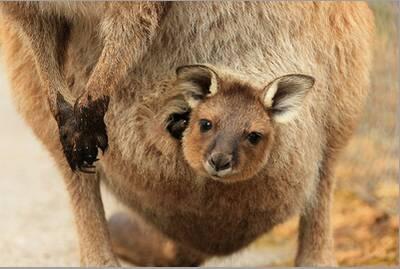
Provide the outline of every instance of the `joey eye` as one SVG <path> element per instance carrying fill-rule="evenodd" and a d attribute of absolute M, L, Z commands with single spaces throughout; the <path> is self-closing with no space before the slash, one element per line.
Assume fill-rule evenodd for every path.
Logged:
<path fill-rule="evenodd" d="M 200 131 L 204 133 L 205 132 L 209 131 L 212 127 L 212 123 L 208 120 L 204 119 L 202 119 L 199 121 Z"/>
<path fill-rule="evenodd" d="M 247 138 L 250 143 L 254 145 L 255 145 L 261 140 L 262 136 L 262 134 L 256 132 L 252 132 L 248 134 Z"/>

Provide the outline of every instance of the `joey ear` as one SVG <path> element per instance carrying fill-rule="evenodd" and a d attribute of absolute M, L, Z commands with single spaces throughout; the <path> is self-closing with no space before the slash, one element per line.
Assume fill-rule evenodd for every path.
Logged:
<path fill-rule="evenodd" d="M 185 99 L 188 103 L 191 108 L 195 107 L 199 102 L 207 96 L 213 95 L 217 92 L 219 79 L 215 71 L 209 67 L 205 65 L 188 65 L 184 66 L 181 66 L 176 69 L 176 73 L 177 77 L 176 86 L 179 90 L 183 92 Z"/>
<path fill-rule="evenodd" d="M 315 80 L 313 77 L 307 75 L 297 74 L 291 74 L 276 78 L 264 88 L 262 95 L 262 101 L 267 109 L 271 111 L 272 119 L 277 122 L 286 123 L 292 120 L 300 109 L 304 99 L 309 90 L 313 87 Z"/>

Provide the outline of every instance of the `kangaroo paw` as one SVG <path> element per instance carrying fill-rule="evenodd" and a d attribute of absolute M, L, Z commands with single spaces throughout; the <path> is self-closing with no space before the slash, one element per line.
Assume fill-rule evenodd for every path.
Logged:
<path fill-rule="evenodd" d="M 96 160 L 97 162 L 98 148 L 99 148 L 104 152 L 108 146 L 108 139 L 106 130 L 106 126 L 104 122 L 104 116 L 108 103 L 109 99 L 99 100 L 88 104 L 89 106 L 78 109 L 65 101 L 65 100 L 60 93 L 57 98 L 58 113 L 56 119 L 59 127 L 60 139 L 66 159 L 72 170 L 76 171 L 76 170 L 87 173 L 94 173 L 95 166 L 93 165 Z"/>

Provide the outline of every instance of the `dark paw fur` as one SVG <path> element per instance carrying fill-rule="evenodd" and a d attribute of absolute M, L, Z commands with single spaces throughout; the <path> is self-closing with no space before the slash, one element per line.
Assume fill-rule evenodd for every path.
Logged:
<path fill-rule="evenodd" d="M 190 115 L 190 111 L 186 111 L 188 112 L 180 113 L 175 113 L 170 115 L 167 121 L 167 129 L 171 136 L 179 140 L 182 138 L 184 132 L 188 125 Z"/>
<path fill-rule="evenodd" d="M 91 103 L 90 102 L 88 107 L 78 109 L 73 107 L 59 94 L 57 99 L 57 103 L 59 112 L 56 118 L 59 127 L 60 139 L 67 161 L 73 171 L 79 171 L 89 173 L 94 173 L 94 162 L 97 161 L 98 149 L 99 148 L 104 152 L 108 146 L 108 139 L 106 130 L 106 126 L 104 122 L 104 114 L 108 106 L 109 99 L 101 100 Z"/>

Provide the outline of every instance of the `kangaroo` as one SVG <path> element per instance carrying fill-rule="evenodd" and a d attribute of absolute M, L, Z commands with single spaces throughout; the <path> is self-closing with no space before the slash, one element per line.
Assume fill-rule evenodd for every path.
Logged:
<path fill-rule="evenodd" d="M 62 145 L 53 139 L 58 126 L 46 104 L 47 96 L 41 85 L 33 54 L 11 23 L 2 17 L 1 39 L 3 55 L 17 108 L 35 134 L 50 152 L 64 179 L 76 221 L 82 265 L 118 265 L 117 255 L 127 258 L 139 265 L 199 265 L 211 256 L 230 254 L 244 247 L 279 223 L 296 214 L 300 215 L 298 249 L 294 263 L 299 266 L 336 265 L 329 209 L 332 205 L 333 171 L 336 160 L 355 128 L 369 87 L 370 48 L 374 25 L 372 13 L 365 3 L 353 2 L 228 2 L 171 3 L 150 46 L 139 62 L 130 69 L 118 88 L 110 94 L 111 101 L 105 119 L 110 147 L 96 166 L 96 174 L 73 173 L 64 157 Z M 81 96 L 94 64 L 101 55 L 100 40 L 93 26 L 84 30 L 72 25 L 65 55 L 64 72 L 73 95 Z M 106 222 L 99 183 L 104 183 L 136 216 L 117 215 Z"/>
<path fill-rule="evenodd" d="M 104 152 L 108 146 L 108 140 L 106 128 L 103 118 L 108 106 L 110 93 L 116 89 L 130 67 L 142 57 L 152 40 L 165 9 L 166 4 L 161 2 L 137 2 L 133 3 L 113 2 L 96 3 L 58 2 L 3 2 L 0 6 L 2 13 L 21 34 L 27 46 L 32 50 L 43 87 L 47 93 L 50 109 L 58 124 L 60 138 L 66 158 L 73 171 L 77 169 L 83 172 L 93 172 L 93 164 L 97 159 L 98 147 Z M 98 33 L 101 37 L 103 49 L 86 85 L 85 90 L 77 100 L 70 92 L 68 82 L 63 73 L 63 65 L 71 24 L 77 24 L 84 28 L 86 24 L 98 24 Z"/>

